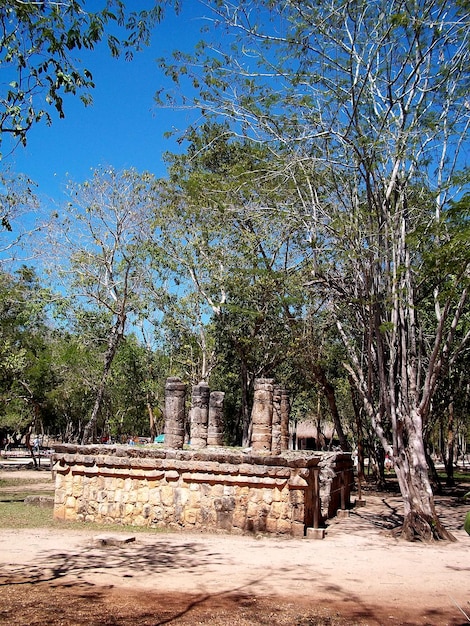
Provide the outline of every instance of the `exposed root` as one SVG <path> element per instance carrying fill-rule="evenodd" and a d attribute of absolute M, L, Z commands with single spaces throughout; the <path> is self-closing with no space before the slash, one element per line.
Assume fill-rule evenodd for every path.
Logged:
<path fill-rule="evenodd" d="M 419 541 L 428 543 L 434 541 L 449 541 L 453 542 L 457 541 L 455 537 L 447 530 L 446 530 L 437 517 L 433 517 L 422 512 L 412 511 L 406 516 L 400 533 L 403 538 L 409 541 Z"/>

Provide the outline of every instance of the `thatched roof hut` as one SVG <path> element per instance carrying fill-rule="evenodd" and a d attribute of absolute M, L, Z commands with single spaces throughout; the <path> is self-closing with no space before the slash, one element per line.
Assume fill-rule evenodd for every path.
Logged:
<path fill-rule="evenodd" d="M 290 427 L 291 441 L 295 449 L 324 449 L 330 444 L 335 434 L 335 429 L 333 424 L 329 422 L 325 422 L 320 425 L 320 430 L 318 430 L 318 425 L 317 421 L 306 419 L 308 420 L 297 421 L 291 422 Z"/>

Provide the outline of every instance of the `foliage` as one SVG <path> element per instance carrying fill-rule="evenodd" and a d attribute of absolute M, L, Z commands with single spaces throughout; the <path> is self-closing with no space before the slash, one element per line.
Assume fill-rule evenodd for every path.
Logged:
<path fill-rule="evenodd" d="M 6 167 L 0 174 L 0 253 L 2 253 L 2 263 L 5 262 L 5 253 L 8 253 L 13 247 L 19 243 L 22 237 L 19 233 L 13 241 L 8 237 L 4 237 L 5 233 L 10 233 L 13 229 L 12 222 L 28 212 L 38 209 L 38 201 L 33 190 L 35 186 L 33 182 L 23 175 L 17 175 L 13 174 L 10 168 Z"/>
<path fill-rule="evenodd" d="M 470 535 L 470 512 L 468 512 L 465 518 L 464 527 L 465 531 Z"/>
<path fill-rule="evenodd" d="M 451 12 L 442 0 L 351 2 L 336 0 L 328 2 L 282 3 L 246 0 L 239 3 L 211 2 L 214 32 L 221 45 L 211 45 L 209 28 L 193 56 L 176 53 L 172 62 L 164 59 L 161 64 L 179 86 L 197 88 L 193 103 L 204 115 L 226 120 L 232 130 L 268 150 L 280 167 L 269 170 L 285 174 L 284 204 L 270 202 L 265 215 L 275 223 L 279 206 L 284 208 L 283 228 L 290 227 L 304 245 L 304 263 L 310 270 L 309 284 L 314 298 L 320 294 L 347 352 L 345 366 L 384 450 L 393 452 L 395 467 L 404 498 L 408 537 L 420 529 L 414 519 L 433 520 L 432 535 L 450 538 L 437 520 L 427 476 L 424 431 L 439 381 L 467 344 L 470 335 L 459 330 L 465 317 L 469 278 L 468 246 L 459 246 L 460 235 L 445 223 L 452 201 L 464 195 L 468 181 L 459 156 L 464 153 L 468 139 L 469 14 L 467 5 L 455 5 Z M 427 296 L 432 299 L 433 309 L 421 306 Z"/>
<path fill-rule="evenodd" d="M 107 404 L 103 412 L 106 417 L 104 430 L 108 432 L 113 439 L 119 440 L 122 435 L 143 436 L 149 436 L 151 426 L 149 412 L 153 414 L 159 422 L 155 428 L 161 433 L 163 429 L 162 417 L 164 406 L 164 385 L 167 375 L 168 359 L 159 350 L 151 351 L 140 343 L 134 335 L 130 335 L 121 344 L 114 360 L 107 388 Z"/>
<path fill-rule="evenodd" d="M 277 367 L 292 355 L 296 317 L 304 304 L 301 275 L 296 269 L 299 258 L 299 244 L 290 221 L 286 219 L 286 192 L 280 188 L 284 177 L 280 164 L 273 161 L 268 150 L 248 140 L 241 140 L 229 130 L 227 125 L 206 123 L 198 130 L 190 129 L 187 134 L 190 144 L 186 154 L 166 156 L 169 163 L 169 180 L 162 181 L 161 202 L 158 225 L 159 249 L 165 252 L 162 263 L 174 278 L 175 283 L 186 290 L 183 295 L 171 295 L 166 302 L 164 324 L 171 320 L 174 329 L 181 338 L 182 323 L 176 320 L 190 319 L 189 303 L 193 312 L 193 337 L 199 336 L 197 353 L 202 355 L 202 379 L 209 373 L 222 383 L 222 370 L 230 377 L 227 363 L 238 372 L 239 397 L 226 398 L 228 404 L 232 402 L 229 440 L 239 439 L 241 427 L 246 440 L 249 418 L 250 395 L 255 377 L 274 375 Z M 213 319 L 210 327 L 204 319 Z M 213 347 L 217 359 L 212 361 Z M 264 218 L 269 211 L 269 222 Z"/>
<path fill-rule="evenodd" d="M 93 405 L 102 375 L 102 356 L 107 344 L 109 329 L 109 316 L 86 310 L 61 308 L 59 317 L 54 315 L 55 310 L 51 305 L 51 294 L 43 288 L 38 277 L 27 267 L 15 274 L 0 273 L 1 314 L 0 319 L 0 433 L 21 436 L 32 429 L 38 432 L 45 432 L 65 441 L 79 441 Z M 104 397 L 100 421 L 97 426 L 97 435 L 144 435 L 149 433 L 149 407 L 157 419 L 161 418 L 164 382 L 168 369 L 167 357 L 160 351 L 151 350 L 131 335 L 118 348 Z M 64 315 L 67 324 L 64 328 Z"/>
<path fill-rule="evenodd" d="M 118 348 L 126 333 L 129 325 L 138 323 L 142 318 L 143 312 L 158 304 L 150 302 L 147 296 L 147 285 L 152 283 L 148 270 L 145 244 L 150 229 L 155 195 L 154 190 L 155 182 L 153 176 L 147 173 L 140 174 L 134 170 L 116 171 L 112 168 L 103 168 L 94 172 L 92 179 L 80 184 L 69 183 L 70 201 L 61 219 L 46 231 L 47 244 L 52 252 L 48 259 L 42 259 L 49 264 L 48 271 L 62 281 L 68 295 L 73 301 L 75 306 L 105 319 L 108 325 L 103 350 L 101 378 L 96 388 L 95 399 L 90 418 L 83 431 L 84 442 L 91 437 L 101 411 L 108 377 Z"/>
<path fill-rule="evenodd" d="M 45 391 L 52 381 L 51 366 L 51 355 L 49 343 L 49 330 L 47 326 L 47 307 L 50 300 L 50 293 L 41 287 L 38 278 L 32 269 L 23 267 L 15 275 L 0 273 L 1 308 L 0 328 L 0 427 L 4 430 L 25 432 L 32 425 L 36 425 L 40 415 L 46 421 L 47 417 L 41 409 L 45 404 Z"/>
<path fill-rule="evenodd" d="M 106 41 L 111 54 L 116 57 L 123 52 L 131 59 L 133 52 L 148 44 L 152 27 L 163 17 L 163 3 L 157 3 L 150 10 L 127 11 L 124 2 L 117 0 L 95 3 L 95 11 L 88 11 L 85 0 L 29 2 L 0 0 L 0 63 L 3 79 L 0 95 L 0 139 L 5 132 L 25 146 L 28 132 L 35 123 L 44 120 L 50 125 L 52 118 L 49 107 L 54 107 L 59 117 L 64 117 L 64 95 L 77 93 L 86 106 L 92 101 L 90 91 L 94 86 L 92 73 L 77 60 L 76 54 L 83 49 L 92 51 L 102 41 Z"/>
<path fill-rule="evenodd" d="M 86 419 L 92 408 L 95 395 L 97 382 L 100 376 L 100 351 L 98 342 L 95 333 L 94 338 L 95 343 L 89 339 L 83 327 L 77 326 L 74 331 L 68 330 L 56 331 L 52 337 L 51 346 L 53 358 L 51 366 L 54 373 L 54 384 L 47 388 L 46 395 L 48 409 L 53 418 L 50 428 L 51 433 L 66 442 L 77 441 L 83 430 Z"/>

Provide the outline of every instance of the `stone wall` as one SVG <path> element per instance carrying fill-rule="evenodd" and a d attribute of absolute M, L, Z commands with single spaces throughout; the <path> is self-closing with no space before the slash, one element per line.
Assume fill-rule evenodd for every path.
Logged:
<path fill-rule="evenodd" d="M 345 453 L 289 452 L 277 456 L 238 452 L 226 449 L 182 450 L 130 448 L 123 446 L 78 446 L 64 445 L 56 448 L 52 461 L 55 475 L 55 492 L 54 515 L 56 519 L 128 524 L 153 528 L 161 527 L 206 530 L 220 530 L 239 533 L 262 532 L 302 537 L 308 528 L 318 528 L 326 519 L 336 513 L 335 507 L 348 508 L 352 478 L 352 464 L 350 455 Z"/>

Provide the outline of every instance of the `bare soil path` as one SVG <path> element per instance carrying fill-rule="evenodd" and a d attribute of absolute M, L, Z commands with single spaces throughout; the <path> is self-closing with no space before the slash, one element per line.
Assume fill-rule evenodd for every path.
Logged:
<path fill-rule="evenodd" d="M 336 625 L 407 625 L 456 626 L 469 623 L 464 614 L 470 615 L 470 538 L 463 529 L 463 518 L 469 506 L 450 497 L 436 498 L 442 521 L 458 538 L 457 543 L 411 544 L 396 539 L 390 531 L 398 525 L 401 510 L 400 497 L 392 494 L 366 493 L 367 506 L 353 509 L 347 518 L 334 520 L 328 527 L 325 539 L 320 540 L 186 533 L 133 533 L 134 541 L 110 546 L 96 540 L 100 537 L 127 538 L 129 534 L 94 530 L 6 529 L 0 534 L 0 624 L 47 626 L 67 625 L 116 626 L 175 624 L 235 626 L 287 624 L 291 626 Z M 50 473 L 27 470 L 25 475 L 35 482 L 40 477 L 44 488 L 51 489 Z M 14 476 L 23 477 L 23 472 L 15 471 Z"/>

